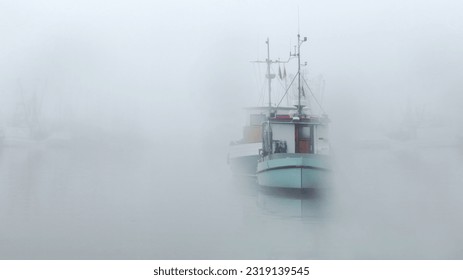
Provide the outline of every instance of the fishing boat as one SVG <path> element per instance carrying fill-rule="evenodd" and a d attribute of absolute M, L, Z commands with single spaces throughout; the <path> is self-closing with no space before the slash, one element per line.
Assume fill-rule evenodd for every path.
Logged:
<path fill-rule="evenodd" d="M 254 63 L 264 63 L 267 67 L 267 71 L 266 78 L 268 82 L 268 105 L 264 106 L 248 107 L 244 109 L 246 114 L 246 123 L 243 129 L 242 139 L 230 143 L 228 151 L 228 163 L 234 175 L 256 177 L 257 165 L 259 157 L 259 150 L 262 146 L 262 124 L 270 118 L 275 116 L 278 108 L 278 113 L 284 113 L 288 114 L 295 107 L 278 107 L 272 104 L 272 92 L 271 81 L 277 76 L 270 73 L 270 68 L 272 64 L 283 64 L 289 61 L 273 60 L 270 59 L 270 46 L 269 39 L 267 39 L 267 59 L 264 61 L 250 61 Z M 284 78 L 286 78 L 286 69 L 284 72 Z M 283 78 L 281 72 L 280 73 L 280 78 Z"/>
<path fill-rule="evenodd" d="M 244 109 L 246 116 L 246 123 L 243 129 L 242 138 L 236 141 L 232 141 L 229 146 L 228 157 L 228 163 L 234 175 L 243 176 L 256 177 L 257 165 L 259 157 L 259 151 L 262 146 L 262 124 L 270 118 L 276 111 L 276 107 L 259 106 L 261 107 L 248 107 Z M 293 107 L 284 107 L 277 110 L 281 111 L 288 112 L 294 109 Z"/>
<path fill-rule="evenodd" d="M 307 38 L 301 39 L 298 33 L 298 40 L 297 53 L 290 55 L 297 57 L 298 65 L 298 71 L 296 77 L 298 80 L 298 103 L 289 114 L 279 112 L 278 108 L 262 125 L 262 146 L 259 152 L 259 157 L 257 165 L 257 178 L 259 185 L 270 187 L 301 189 L 322 187 L 327 181 L 330 171 L 330 148 L 328 140 L 328 126 L 329 120 L 325 113 L 319 116 L 311 114 L 309 108 L 301 103 L 301 99 L 305 96 L 303 88 L 301 84 L 301 75 L 300 48 L 301 44 L 307 41 Z"/>

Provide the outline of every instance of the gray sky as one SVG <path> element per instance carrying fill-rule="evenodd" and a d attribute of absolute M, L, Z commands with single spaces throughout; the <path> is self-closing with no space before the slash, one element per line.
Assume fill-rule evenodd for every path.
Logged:
<path fill-rule="evenodd" d="M 326 81 L 325 104 L 327 110 L 334 118 L 355 112 L 359 117 L 381 122 L 387 114 L 398 119 L 406 109 L 407 98 L 416 106 L 437 115 L 453 115 L 461 101 L 459 90 L 463 56 L 461 52 L 463 23 L 460 17 L 461 4 L 457 1 L 323 1 L 29 1 L 4 1 L 0 2 L 0 29 L 2 41 L 0 48 L 0 93 L 3 100 L 1 110 L 7 113 L 14 107 L 20 87 L 26 92 L 42 91 L 49 107 L 68 107 L 76 117 L 94 122 L 122 119 L 128 123 L 142 124 L 143 120 L 186 111 L 194 120 L 202 120 L 213 114 L 226 113 L 235 114 L 242 105 L 254 105 L 259 98 L 263 77 L 249 61 L 266 58 L 265 39 L 270 36 L 272 57 L 286 59 L 296 39 L 299 8 L 299 26 L 301 34 L 310 40 L 302 49 L 303 59 L 309 62 L 309 77 L 315 78 L 322 74 Z"/>

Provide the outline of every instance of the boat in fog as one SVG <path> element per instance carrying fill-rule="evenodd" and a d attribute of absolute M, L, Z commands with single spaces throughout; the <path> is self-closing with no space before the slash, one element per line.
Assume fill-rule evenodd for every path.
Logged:
<path fill-rule="evenodd" d="M 262 146 L 262 124 L 270 118 L 275 116 L 277 111 L 289 113 L 295 107 L 280 107 L 272 104 L 272 91 L 271 82 L 277 75 L 270 73 L 270 68 L 272 64 L 284 64 L 290 61 L 270 60 L 270 48 L 269 39 L 267 39 L 267 59 L 264 61 L 251 61 L 254 63 L 264 63 L 267 67 L 267 72 L 266 77 L 268 84 L 268 106 L 263 106 L 249 107 L 245 108 L 246 116 L 246 123 L 243 129 L 242 138 L 236 141 L 232 141 L 229 146 L 228 155 L 228 163 L 234 175 L 242 176 L 255 177 L 257 169 L 257 164 L 259 157 L 259 151 Z M 280 79 L 286 79 L 286 71 L 285 69 L 282 75 L 280 68 Z"/>
<path fill-rule="evenodd" d="M 330 167 L 330 150 L 328 140 L 328 124 L 329 120 L 326 116 L 318 117 L 305 114 L 303 109 L 292 115 L 277 115 L 263 124 L 263 143 L 257 167 L 257 175 L 258 183 L 263 186 L 287 188 L 312 188 L 319 187 L 325 184 L 329 175 Z"/>
<path fill-rule="evenodd" d="M 262 124 L 270 118 L 276 111 L 276 107 L 260 106 L 262 107 L 251 107 L 245 108 L 246 116 L 246 123 L 243 129 L 242 139 L 236 141 L 232 141 L 229 146 L 228 159 L 228 163 L 234 175 L 245 176 L 256 177 L 257 165 L 259 157 L 259 151 L 262 146 Z M 295 108 L 292 107 L 281 107 L 277 109 L 288 113 Z"/>
<path fill-rule="evenodd" d="M 257 178 L 259 185 L 270 187 L 303 189 L 321 187 L 326 184 L 330 171 L 330 147 L 328 139 L 328 126 L 329 120 L 326 115 L 317 116 L 310 113 L 310 108 L 302 104 L 305 97 L 303 86 L 301 83 L 300 58 L 300 45 L 307 40 L 307 38 L 301 39 L 298 33 L 298 44 L 297 53 L 291 55 L 298 59 L 298 74 L 294 77 L 298 79 L 298 103 L 289 114 L 284 113 L 277 109 L 274 115 L 270 116 L 267 121 L 262 124 L 263 139 L 262 146 L 259 152 L 259 159 L 257 165 Z"/>

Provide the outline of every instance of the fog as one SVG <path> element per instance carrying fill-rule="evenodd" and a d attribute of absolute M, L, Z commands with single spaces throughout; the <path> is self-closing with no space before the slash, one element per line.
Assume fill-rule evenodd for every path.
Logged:
<path fill-rule="evenodd" d="M 17 1 L 1 0 L 0 5 L 0 130 L 3 139 L 0 149 L 0 259 L 349 259 L 463 259 L 463 189 L 463 118 L 459 111 L 462 103 L 463 35 L 462 5 L 457 1 L 348 1 L 110 1 Z M 319 193 L 300 196 L 284 193 L 270 193 L 251 182 L 233 178 L 226 161 L 229 142 L 240 138 L 244 122 L 242 107 L 265 104 L 265 66 L 249 62 L 266 59 L 265 39 L 270 38 L 271 59 L 287 60 L 297 39 L 298 31 L 309 40 L 301 46 L 302 60 L 308 64 L 303 71 L 330 120 L 330 136 L 334 165 L 332 185 Z M 284 90 L 282 83 L 274 82 L 274 100 L 280 99 Z M 294 75 L 296 66 L 293 60 L 284 66 L 289 75 Z M 312 102 L 313 110 L 321 112 L 316 103 Z"/>

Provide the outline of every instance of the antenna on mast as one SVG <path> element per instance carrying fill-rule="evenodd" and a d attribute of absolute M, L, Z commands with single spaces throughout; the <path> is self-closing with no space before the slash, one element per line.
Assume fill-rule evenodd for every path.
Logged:
<path fill-rule="evenodd" d="M 299 32 L 297 36 L 298 38 L 297 53 L 296 50 L 296 46 L 295 49 L 295 53 L 290 55 L 292 56 L 296 56 L 298 60 L 298 70 L 297 74 L 298 80 L 298 106 L 297 104 L 298 115 L 302 115 L 301 95 L 302 94 L 301 81 L 301 72 L 300 67 L 301 69 L 300 54 L 300 47 L 302 44 L 303 43 L 307 41 L 307 37 L 305 37 L 302 39 L 301 40 L 300 35 Z"/>

